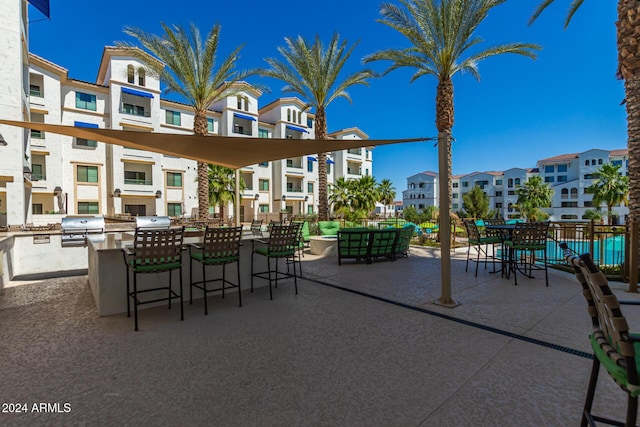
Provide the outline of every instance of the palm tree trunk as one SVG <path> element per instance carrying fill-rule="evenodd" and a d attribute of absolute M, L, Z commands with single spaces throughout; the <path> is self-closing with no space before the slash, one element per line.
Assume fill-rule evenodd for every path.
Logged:
<path fill-rule="evenodd" d="M 439 227 L 441 250 L 441 295 L 436 301 L 439 305 L 454 306 L 457 305 L 452 298 L 451 283 L 451 270 L 450 261 L 451 237 L 450 204 L 452 197 L 452 190 L 451 131 L 453 124 L 453 85 L 451 80 L 447 75 L 439 81 L 436 97 L 436 125 L 438 129 L 439 188 L 439 204 L 440 208 Z"/>
<path fill-rule="evenodd" d="M 197 191 L 198 195 L 198 219 L 204 219 L 208 217 L 209 205 L 209 190 L 208 163 L 198 162 L 197 167 L 197 173 L 198 187 Z M 204 136 L 208 134 L 206 115 L 204 111 L 196 110 L 194 120 L 194 134 Z"/>
<path fill-rule="evenodd" d="M 318 220 L 322 221 L 326 221 L 329 219 L 328 198 L 327 158 L 326 153 L 318 153 Z M 316 112 L 316 139 L 327 139 L 327 132 L 326 113 L 324 108 L 319 107 Z"/>

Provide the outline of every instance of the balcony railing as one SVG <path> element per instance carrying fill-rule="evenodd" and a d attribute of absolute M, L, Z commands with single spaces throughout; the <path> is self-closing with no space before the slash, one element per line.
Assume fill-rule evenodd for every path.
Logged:
<path fill-rule="evenodd" d="M 286 166 L 289 168 L 303 169 L 302 168 L 302 164 L 300 163 L 295 163 L 291 160 L 287 160 Z"/>
<path fill-rule="evenodd" d="M 120 112 L 121 114 L 137 116 L 141 117 L 145 117 L 147 118 L 151 117 L 151 112 L 149 111 L 138 111 L 122 110 L 121 108 Z"/>
<path fill-rule="evenodd" d="M 30 89 L 29 93 L 31 97 L 32 96 L 37 97 L 42 97 L 42 91 L 39 89 Z"/>
<path fill-rule="evenodd" d="M 346 152 L 348 152 L 348 154 L 359 155 L 357 156 L 361 155 L 361 149 L 350 149 Z"/>
<path fill-rule="evenodd" d="M 43 139 L 45 138 L 45 134 L 43 131 L 35 130 L 31 130 L 30 134 L 32 139 Z"/>
<path fill-rule="evenodd" d="M 300 187 L 289 187 L 288 185 L 287 190 L 287 192 L 298 193 L 302 193 L 302 188 Z"/>
<path fill-rule="evenodd" d="M 142 179 L 124 179 L 124 183 L 126 184 L 141 185 L 151 185 L 153 184 L 152 180 Z"/>
<path fill-rule="evenodd" d="M 46 180 L 46 175 L 41 173 L 31 173 L 31 181 L 41 181 Z"/>

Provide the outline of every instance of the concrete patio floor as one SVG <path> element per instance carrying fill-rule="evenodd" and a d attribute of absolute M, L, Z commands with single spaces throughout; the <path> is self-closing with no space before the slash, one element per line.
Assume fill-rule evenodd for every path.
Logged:
<path fill-rule="evenodd" d="M 305 256 L 297 297 L 290 282 L 281 282 L 270 302 L 267 287 L 243 291 L 243 308 L 238 308 L 236 295 L 209 297 L 209 316 L 203 314 L 202 299 L 185 305 L 185 322 L 179 322 L 179 309 L 151 308 L 140 311 L 140 332 L 133 332 L 133 320 L 123 315 L 98 318 L 86 276 L 51 279 L 0 289 L 0 403 L 28 403 L 28 413 L 0 413 L 0 425 L 42 425 L 249 426 L 253 425 L 372 426 L 563 426 L 579 424 L 591 364 L 588 340 L 590 325 L 580 287 L 572 274 L 551 270 L 547 289 L 541 274 L 535 279 L 522 279 L 519 285 L 481 268 L 478 275 L 463 272 L 465 255 L 460 248 L 452 260 L 453 296 L 463 304 L 451 310 L 429 303 L 440 295 L 439 251 L 412 247 L 410 258 L 367 265 L 348 261 L 339 266 L 335 257 Z M 623 415 L 626 395 L 602 372 L 595 407 L 602 415 Z M 61 413 L 32 413 L 33 403 L 60 403 Z M 630 307 L 625 311 L 632 329 L 640 323 L 640 309 Z M 624 293 L 624 284 L 613 284 L 621 299 L 640 300 L 640 295 Z M 64 413 L 63 403 L 68 403 L 72 411 Z"/>

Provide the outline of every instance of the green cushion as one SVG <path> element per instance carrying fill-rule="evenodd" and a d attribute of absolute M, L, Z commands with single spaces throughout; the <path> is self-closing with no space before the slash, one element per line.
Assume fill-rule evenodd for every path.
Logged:
<path fill-rule="evenodd" d="M 331 236 L 335 236 L 340 228 L 340 222 L 338 221 L 318 221 L 318 227 L 321 233 L 321 235 L 327 236 L 327 235 Z"/>
<path fill-rule="evenodd" d="M 593 333 L 590 337 L 591 345 L 594 351 L 594 355 L 601 363 L 609 373 L 618 383 L 623 384 L 626 388 L 628 385 L 627 373 L 625 369 L 615 363 L 599 345 Z M 640 373 L 640 362 L 639 358 L 640 352 L 640 343 L 634 343 L 636 368 Z M 633 397 L 640 395 L 640 389 L 637 389 L 629 391 Z"/>
<path fill-rule="evenodd" d="M 293 256 L 295 252 L 295 249 L 293 248 L 290 250 L 275 252 L 269 252 L 269 251 L 268 247 L 259 247 L 255 249 L 256 254 L 257 253 L 268 257 L 280 257 Z"/>
<path fill-rule="evenodd" d="M 182 265 L 180 261 L 173 261 L 163 262 L 164 260 L 160 258 L 159 263 L 149 264 L 152 260 L 147 259 L 145 264 L 139 265 L 134 265 L 134 260 L 129 260 L 128 263 L 129 265 L 135 272 L 144 273 L 160 271 L 166 271 L 178 268 Z"/>
<path fill-rule="evenodd" d="M 302 237 L 304 242 L 309 242 L 310 240 L 310 236 L 309 223 L 306 221 L 304 221 L 302 228 Z"/>

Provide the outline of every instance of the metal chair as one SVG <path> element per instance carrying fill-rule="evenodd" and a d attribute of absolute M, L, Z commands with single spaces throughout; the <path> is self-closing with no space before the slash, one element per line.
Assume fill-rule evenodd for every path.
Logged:
<path fill-rule="evenodd" d="M 262 226 L 263 220 L 261 219 L 255 219 L 251 221 L 250 229 L 253 235 L 262 235 Z"/>
<path fill-rule="evenodd" d="M 513 272 L 515 285 L 517 285 L 517 271 L 521 271 L 526 277 L 533 278 L 532 274 L 532 270 L 544 270 L 546 286 L 548 287 L 547 254 L 547 238 L 549 226 L 549 222 L 532 222 L 528 223 L 517 223 L 510 240 L 504 241 L 509 251 L 509 274 Z M 537 252 L 543 252 L 543 266 L 537 265 Z M 520 270 L 518 266 L 518 262 L 519 258 L 524 267 L 524 271 Z"/>
<path fill-rule="evenodd" d="M 239 307 L 242 303 L 240 281 L 240 266 L 239 262 L 240 254 L 240 243 L 242 235 L 242 226 L 234 227 L 213 228 L 209 227 L 205 228 L 203 244 L 195 244 L 189 246 L 190 258 L 190 304 L 192 304 L 193 298 L 193 288 L 195 287 L 203 291 L 204 295 L 204 301 L 205 315 L 208 315 L 207 294 L 208 292 L 222 291 L 222 299 L 225 294 L 225 289 L 238 288 Z M 207 280 L 206 275 L 206 266 L 222 266 L 222 277 L 214 279 Z M 236 263 L 237 267 L 237 283 L 230 282 L 226 277 L 226 264 Z M 201 263 L 202 267 L 202 281 L 193 282 L 193 261 Z M 207 283 L 220 282 L 222 286 L 211 289 L 207 287 Z"/>
<path fill-rule="evenodd" d="M 593 333 L 589 336 L 594 353 L 593 364 L 582 417 L 581 426 L 593 425 L 597 422 L 621 426 L 636 426 L 638 398 L 640 392 L 640 383 L 637 367 L 640 362 L 635 346 L 640 342 L 640 336 L 630 333 L 627 322 L 620 308 L 620 304 L 628 304 L 639 305 L 636 301 L 627 303 L 618 300 L 609 287 L 605 276 L 592 261 L 590 254 L 583 254 L 578 257 L 573 255 L 566 244 L 561 244 L 566 261 L 574 268 L 576 276 L 583 288 L 583 294 L 587 301 L 589 314 L 592 320 Z M 625 423 L 592 414 L 592 407 L 599 373 L 601 364 L 613 379 L 627 395 L 627 405 L 626 418 Z"/>
<path fill-rule="evenodd" d="M 123 248 L 124 261 L 127 266 L 127 316 L 130 317 L 130 299 L 133 299 L 134 305 L 135 331 L 138 331 L 138 306 L 161 301 L 168 301 L 168 308 L 171 309 L 171 299 L 180 298 L 181 320 L 184 320 L 182 290 L 182 261 L 183 227 L 171 229 L 155 230 L 136 229 L 133 248 Z M 162 272 L 169 272 L 169 286 L 160 286 L 139 290 L 137 286 L 137 274 L 161 273 Z M 139 294 L 163 291 L 168 291 L 167 296 L 144 301 L 139 299 Z M 172 289 L 172 270 L 179 270 L 180 293 Z M 130 288 L 130 272 L 133 272 L 133 292 Z"/>
<path fill-rule="evenodd" d="M 494 268 L 494 272 L 496 272 L 495 267 L 495 249 L 494 244 L 502 242 L 502 238 L 495 236 L 488 236 L 484 237 L 480 235 L 475 219 L 464 219 L 463 221 L 468 237 L 468 246 L 465 272 L 467 272 L 470 258 L 470 250 L 472 246 L 475 247 L 477 253 L 476 262 L 475 276 L 477 277 L 480 260 L 480 255 L 484 253 L 484 265 L 486 270 L 489 256 L 488 249 L 490 244 L 492 248 L 492 261 Z"/>
<path fill-rule="evenodd" d="M 297 272 L 295 258 L 296 253 L 298 249 L 299 233 L 299 227 L 296 223 L 288 225 L 272 225 L 268 242 L 254 239 L 253 243 L 262 243 L 262 246 L 254 247 L 252 251 L 251 278 L 251 292 L 253 292 L 253 278 L 256 277 L 268 280 L 269 284 L 270 299 L 273 300 L 272 285 L 274 280 L 276 289 L 279 278 L 289 278 L 293 277 L 296 296 L 298 292 L 297 283 Z M 254 255 L 258 255 L 266 257 L 267 263 L 267 271 L 254 273 Z M 278 262 L 280 259 L 293 260 L 293 275 L 288 272 L 282 272 L 278 270 Z M 272 271 L 271 263 L 271 259 L 275 260 L 275 271 Z M 274 273 L 272 278 L 272 272 Z"/>

